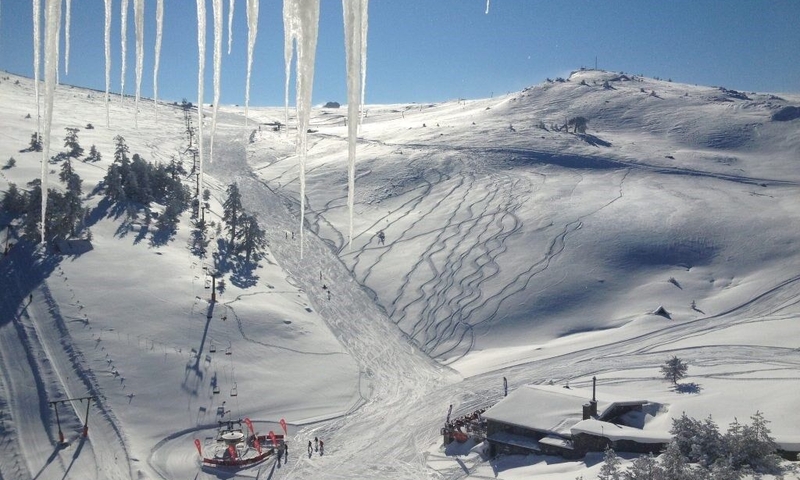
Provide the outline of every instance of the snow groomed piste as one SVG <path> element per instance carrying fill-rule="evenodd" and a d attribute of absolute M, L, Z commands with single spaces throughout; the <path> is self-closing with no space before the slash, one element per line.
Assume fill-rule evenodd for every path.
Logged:
<path fill-rule="evenodd" d="M 271 431 L 266 435 L 257 435 L 250 418 L 236 420 L 220 421 L 216 438 L 202 447 L 199 439 L 195 439 L 194 443 L 202 460 L 201 467 L 207 470 L 213 470 L 221 468 L 232 469 L 247 467 L 260 463 L 277 452 L 278 456 L 284 451 L 285 445 L 284 435 L 275 433 Z M 246 425 L 249 435 L 242 429 L 242 422 Z"/>

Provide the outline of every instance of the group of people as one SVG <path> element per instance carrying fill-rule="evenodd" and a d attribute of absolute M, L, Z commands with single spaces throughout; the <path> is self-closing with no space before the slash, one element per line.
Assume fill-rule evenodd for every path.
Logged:
<path fill-rule="evenodd" d="M 308 445 L 308 454 L 310 458 L 316 450 L 319 452 L 320 456 L 324 455 L 324 442 L 316 437 L 315 436 L 312 447 L 312 440 L 309 440 Z"/>
<path fill-rule="evenodd" d="M 480 428 L 484 423 L 482 415 L 486 410 L 486 408 L 481 408 L 471 413 L 458 418 L 452 421 L 446 422 L 445 428 L 450 431 L 460 431 L 465 427 L 467 432 L 471 431 L 476 428 Z"/>

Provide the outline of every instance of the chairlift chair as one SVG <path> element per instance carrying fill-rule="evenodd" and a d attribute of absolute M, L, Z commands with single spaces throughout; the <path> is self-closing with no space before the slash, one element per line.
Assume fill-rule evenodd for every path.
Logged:
<path fill-rule="evenodd" d="M 231 388 L 230 396 L 233 397 L 237 396 L 238 394 L 237 384 L 235 382 L 234 385 L 232 389 Z"/>
<path fill-rule="evenodd" d="M 219 394 L 220 392 L 220 388 L 218 386 L 214 386 L 212 392 L 214 394 Z"/>
<path fill-rule="evenodd" d="M 209 351 L 210 353 L 214 353 L 218 350 L 216 350 L 216 346 L 213 343 L 210 346 Z"/>

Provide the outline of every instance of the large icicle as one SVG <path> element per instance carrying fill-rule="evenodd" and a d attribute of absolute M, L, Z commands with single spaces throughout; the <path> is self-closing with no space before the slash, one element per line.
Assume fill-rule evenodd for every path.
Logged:
<path fill-rule="evenodd" d="M 121 0 L 121 31 L 120 35 L 121 39 L 121 78 L 120 99 L 124 101 L 124 93 L 126 69 L 126 57 L 127 35 L 127 22 L 128 0 Z"/>
<path fill-rule="evenodd" d="M 134 0 L 135 43 L 136 53 L 136 83 L 135 106 L 135 126 L 138 130 L 138 108 L 140 96 L 143 65 L 144 47 L 144 0 Z"/>
<path fill-rule="evenodd" d="M 56 74 L 58 67 L 58 48 L 60 32 L 61 14 L 61 0 L 46 0 L 45 21 L 45 111 L 45 119 L 42 155 L 41 202 L 41 243 L 45 244 L 46 232 L 48 185 L 47 166 L 49 161 L 50 139 L 54 96 L 56 81 Z"/>
<path fill-rule="evenodd" d="M 289 89 L 291 74 L 291 64 L 294 52 L 294 43 L 297 36 L 297 32 L 298 0 L 284 0 L 283 5 L 284 41 L 285 80 L 285 120 L 286 130 L 288 133 L 289 103 Z"/>
<path fill-rule="evenodd" d="M 361 94 L 360 103 L 361 113 L 359 119 L 359 127 L 363 121 L 365 100 L 366 75 L 367 55 L 367 44 L 368 22 L 368 8 L 369 0 L 361 0 L 361 6 L 362 10 L 361 17 Z"/>
<path fill-rule="evenodd" d="M 228 35 L 227 54 L 230 55 L 231 53 L 232 42 L 233 38 L 232 34 L 233 30 L 234 7 L 235 3 L 234 0 L 229 0 L 228 21 Z"/>
<path fill-rule="evenodd" d="M 300 228 L 300 256 L 303 257 L 305 193 L 305 170 L 308 145 L 307 136 L 311 112 L 314 72 L 319 20 L 320 0 L 305 0 L 296 2 L 296 16 L 292 24 L 296 26 L 297 54 L 296 81 L 296 99 L 298 123 L 298 130 L 297 143 L 300 162 L 300 197 L 301 205 Z"/>
<path fill-rule="evenodd" d="M 489 12 L 490 4 L 490 0 L 487 0 L 485 12 L 488 16 Z"/>
<path fill-rule="evenodd" d="M 214 57 L 213 72 L 214 102 L 212 110 L 212 125 L 210 143 L 209 163 L 213 163 L 213 151 L 220 97 L 220 84 L 221 70 L 222 48 L 223 24 L 223 0 L 213 0 L 214 32 Z"/>
<path fill-rule="evenodd" d="M 358 130 L 361 99 L 364 91 L 362 82 L 365 76 L 365 69 L 363 63 L 365 56 L 363 45 L 365 37 L 366 11 L 368 0 L 342 0 L 344 21 L 348 99 L 348 200 L 349 222 L 349 245 L 352 241 L 353 233 L 353 221 L 355 165 L 357 137 Z"/>
<path fill-rule="evenodd" d="M 71 0 L 65 0 L 66 11 L 65 14 L 65 57 L 64 66 L 65 74 L 68 75 L 70 55 L 70 45 L 71 41 L 70 36 L 71 14 Z"/>
<path fill-rule="evenodd" d="M 37 109 L 37 134 L 41 134 L 41 118 L 39 92 L 40 86 L 39 77 L 41 66 L 41 33 L 40 29 L 41 11 L 41 0 L 33 0 L 32 7 L 33 5 L 33 36 L 34 50 L 33 54 L 34 60 L 34 86 L 35 98 Z M 42 173 L 45 167 L 43 163 Z"/>
<path fill-rule="evenodd" d="M 197 140 L 198 148 L 198 165 L 199 171 L 198 178 L 198 182 L 200 193 L 202 193 L 203 183 L 203 106 L 204 80 L 205 57 L 206 37 L 206 17 L 205 0 L 196 0 L 197 10 L 198 38 L 198 100 L 197 104 L 198 114 L 198 136 Z M 196 200 L 200 201 L 200 197 Z"/>
<path fill-rule="evenodd" d="M 109 100 L 110 82 L 111 60 L 110 42 L 111 36 L 111 15 L 112 9 L 111 0 L 104 0 L 105 13 L 104 36 L 105 69 L 105 95 L 106 117 L 106 127 L 110 126 L 110 111 Z"/>
<path fill-rule="evenodd" d="M 259 0 L 247 0 L 247 12 L 248 34 L 247 67 L 245 102 L 245 125 L 247 128 L 248 120 L 248 116 L 250 93 L 252 63 L 255 43 L 258 31 Z"/>
<path fill-rule="evenodd" d="M 154 66 L 153 83 L 154 106 L 156 119 L 158 121 L 158 77 L 160 62 L 163 28 L 164 4 L 164 0 L 157 0 L 156 15 L 156 34 Z"/>

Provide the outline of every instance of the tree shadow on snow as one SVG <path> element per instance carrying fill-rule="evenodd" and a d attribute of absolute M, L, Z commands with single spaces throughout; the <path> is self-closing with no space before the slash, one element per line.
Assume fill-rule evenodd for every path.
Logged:
<path fill-rule="evenodd" d="M 702 391 L 702 387 L 698 384 L 694 382 L 690 382 L 688 383 L 681 383 L 675 385 L 674 389 L 677 393 L 690 394 L 698 394 Z"/>
<path fill-rule="evenodd" d="M 576 134 L 578 137 L 590 145 L 597 147 L 611 147 L 612 145 L 610 142 L 603 140 L 598 137 L 594 135 L 588 134 L 582 133 L 584 134 Z"/>
<path fill-rule="evenodd" d="M 234 265 L 234 267 L 230 277 L 231 283 L 237 287 L 244 289 L 250 287 L 255 286 L 259 278 L 254 272 L 258 264 L 249 263 L 247 264 Z"/>
<path fill-rule="evenodd" d="M 20 305 L 29 303 L 29 294 L 51 275 L 61 261 L 61 256 L 52 254 L 46 250 L 43 254 L 41 247 L 27 240 L 23 239 L 18 241 L 0 261 L 0 303 L 0 326 L 7 324 L 16 316 Z"/>

